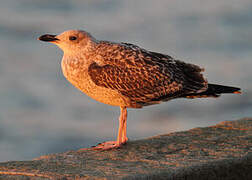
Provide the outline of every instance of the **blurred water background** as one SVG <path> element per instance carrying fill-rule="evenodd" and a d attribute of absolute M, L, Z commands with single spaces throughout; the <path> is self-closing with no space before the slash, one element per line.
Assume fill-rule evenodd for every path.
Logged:
<path fill-rule="evenodd" d="M 69 29 L 83 29 L 89 32 L 98 39 L 134 43 L 147 49 L 168 54 L 178 59 L 197 64 L 206 68 L 205 75 L 210 82 L 241 87 L 243 91 L 243 95 L 224 95 L 217 99 L 202 99 L 192 100 L 180 99 L 138 110 L 130 109 L 128 120 L 128 135 L 131 140 L 177 131 L 185 130 L 196 127 L 213 125 L 221 121 L 237 119 L 252 116 L 252 4 L 252 0 L 184 0 L 178 1 L 140 0 L 136 1 L 132 0 L 123 1 L 113 0 L 4 0 L 0 2 L 0 161 L 15 160 L 27 160 L 42 155 L 85 147 L 116 138 L 119 112 L 119 108 L 105 105 L 91 99 L 76 89 L 64 79 L 60 67 L 62 52 L 54 45 L 40 42 L 35 39 L 39 36 L 46 33 L 56 34 Z"/>

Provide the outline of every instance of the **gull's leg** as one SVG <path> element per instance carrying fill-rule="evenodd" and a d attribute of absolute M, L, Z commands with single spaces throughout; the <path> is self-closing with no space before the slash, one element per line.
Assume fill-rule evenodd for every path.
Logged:
<path fill-rule="evenodd" d="M 120 113 L 119 122 L 119 126 L 117 138 L 117 143 L 118 145 L 122 143 L 122 135 L 123 131 L 124 119 L 124 109 L 127 109 L 123 107 L 120 107 Z"/>
<path fill-rule="evenodd" d="M 123 123 L 122 132 L 122 139 L 121 140 L 122 144 L 124 144 L 128 141 L 127 134 L 127 110 L 125 107 L 123 110 L 123 120 L 122 125 Z"/>
<path fill-rule="evenodd" d="M 114 148 L 118 148 L 119 147 L 123 144 L 125 144 L 128 139 L 127 140 L 126 133 L 126 127 L 127 115 L 127 111 L 126 107 L 120 107 L 121 112 L 120 114 L 119 121 L 119 125 L 118 132 L 117 141 L 110 141 L 98 144 L 98 145 L 92 148 L 93 149 L 100 149 L 105 150 Z"/>

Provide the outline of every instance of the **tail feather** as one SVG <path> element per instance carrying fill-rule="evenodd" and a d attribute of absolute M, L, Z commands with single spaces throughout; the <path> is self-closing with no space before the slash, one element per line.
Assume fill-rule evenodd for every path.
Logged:
<path fill-rule="evenodd" d="M 189 94 L 184 97 L 189 98 L 200 98 L 215 97 L 219 97 L 221 94 L 226 93 L 233 93 L 238 94 L 242 93 L 240 91 L 241 89 L 236 87 L 226 86 L 214 84 L 208 84 L 208 89 L 206 91 L 199 93 L 195 93 Z"/>

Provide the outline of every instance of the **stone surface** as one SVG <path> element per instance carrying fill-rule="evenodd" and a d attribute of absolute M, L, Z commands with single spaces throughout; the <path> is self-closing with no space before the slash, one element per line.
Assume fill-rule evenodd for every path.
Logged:
<path fill-rule="evenodd" d="M 195 128 L 188 131 L 173 133 L 130 142 L 122 148 L 104 151 L 83 150 L 73 151 L 43 156 L 31 161 L 16 161 L 0 163 L 0 179 L 34 179 L 38 180 L 51 179 L 188 179 L 250 179 L 252 176 L 252 118 L 245 118 L 240 120 L 223 122 L 214 126 L 202 128 Z"/>

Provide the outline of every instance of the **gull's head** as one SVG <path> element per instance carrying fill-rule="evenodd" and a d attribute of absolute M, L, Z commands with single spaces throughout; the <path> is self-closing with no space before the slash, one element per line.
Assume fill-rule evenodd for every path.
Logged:
<path fill-rule="evenodd" d="M 75 52 L 81 49 L 82 50 L 89 48 L 93 45 L 96 41 L 89 33 L 81 30 L 69 30 L 57 35 L 46 34 L 39 37 L 38 40 L 44 41 L 56 44 L 58 46 L 66 53 L 67 52 Z"/>

